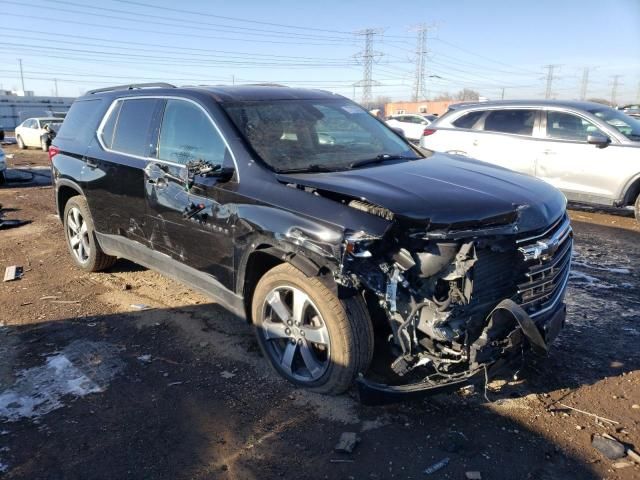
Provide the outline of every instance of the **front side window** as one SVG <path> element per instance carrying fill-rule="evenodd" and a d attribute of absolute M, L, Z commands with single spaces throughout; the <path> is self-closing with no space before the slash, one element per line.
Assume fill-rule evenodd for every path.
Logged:
<path fill-rule="evenodd" d="M 252 148 L 268 166 L 277 171 L 341 170 L 351 168 L 353 164 L 364 161 L 382 159 L 404 160 L 421 158 L 404 140 L 358 105 L 343 99 L 320 99 L 316 100 L 279 100 L 252 102 L 238 102 L 221 104 L 235 125 Z"/>
<path fill-rule="evenodd" d="M 485 119 L 484 126 L 485 131 L 531 136 L 532 135 L 536 112 L 535 110 L 515 109 L 499 110 L 491 111 Z"/>
<path fill-rule="evenodd" d="M 203 110 L 196 105 L 186 101 L 169 99 L 166 105 L 162 122 L 158 147 L 158 159 L 184 165 L 194 161 L 202 160 L 215 165 L 223 165 L 227 149 L 225 142 Z"/>
<path fill-rule="evenodd" d="M 145 98 L 143 99 L 128 99 L 122 100 L 122 105 L 117 120 L 111 148 L 115 151 L 131 155 L 146 157 L 148 152 L 149 144 L 149 134 L 154 112 L 158 105 L 159 99 Z"/>
<path fill-rule="evenodd" d="M 554 111 L 547 111 L 546 134 L 547 138 L 581 142 L 586 142 L 589 134 L 596 132 L 601 133 L 597 127 L 590 122 L 576 115 L 570 113 Z"/>
<path fill-rule="evenodd" d="M 613 127 L 631 141 L 640 141 L 640 121 L 620 111 L 605 107 L 589 110 L 590 113 L 603 120 Z"/>

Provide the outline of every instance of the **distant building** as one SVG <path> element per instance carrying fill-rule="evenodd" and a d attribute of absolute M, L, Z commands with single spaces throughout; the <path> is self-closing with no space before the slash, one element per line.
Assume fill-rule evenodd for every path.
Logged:
<path fill-rule="evenodd" d="M 385 104 L 385 116 L 387 117 L 392 115 L 405 114 L 434 114 L 441 115 L 446 112 L 451 104 L 458 103 L 461 102 L 453 100 L 451 101 L 434 101 L 412 102 L 394 102 Z"/>
<path fill-rule="evenodd" d="M 34 92 L 16 92 L 0 91 L 0 130 L 11 131 L 24 120 L 31 117 L 35 117 L 56 116 L 56 114 L 65 114 L 69 109 L 74 100 L 72 97 L 56 97 L 34 96 L 29 94 Z M 27 95 L 18 95 L 15 93 L 22 93 Z"/>

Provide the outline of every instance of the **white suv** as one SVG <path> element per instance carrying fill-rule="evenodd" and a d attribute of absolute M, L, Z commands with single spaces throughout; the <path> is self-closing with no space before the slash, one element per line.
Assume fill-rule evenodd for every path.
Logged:
<path fill-rule="evenodd" d="M 429 119 L 422 115 L 416 114 L 401 114 L 388 117 L 386 121 L 387 125 L 393 128 L 402 130 L 406 139 L 413 141 L 417 143 L 421 138 L 425 129 L 431 122 Z"/>
<path fill-rule="evenodd" d="M 535 176 L 550 183 L 562 191 L 569 201 L 617 207 L 635 208 L 636 217 L 640 222 L 640 121 L 599 103 L 550 101 L 502 101 L 456 105 L 427 129 L 420 142 L 422 147 L 432 150 L 463 155 Z"/>

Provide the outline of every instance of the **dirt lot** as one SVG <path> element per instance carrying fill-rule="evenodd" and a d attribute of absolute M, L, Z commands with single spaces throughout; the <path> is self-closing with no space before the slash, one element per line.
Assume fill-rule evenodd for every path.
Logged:
<path fill-rule="evenodd" d="M 354 393 L 331 399 L 295 389 L 272 373 L 259 353 L 251 328 L 194 292 L 155 273 L 122 260 L 106 273 L 85 274 L 72 267 L 54 209 L 46 168 L 46 155 L 37 151 L 22 152 L 8 146 L 9 165 L 21 169 L 9 171 L 10 178 L 23 180 L 0 189 L 0 201 L 8 211 L 7 216 L 32 221 L 28 225 L 0 232 L 0 266 L 21 265 L 25 271 L 22 280 L 0 284 L 0 473 L 2 479 L 243 479 L 298 478 L 339 479 L 434 478 L 465 479 L 465 472 L 479 471 L 484 479 L 640 479 L 640 466 L 625 460 L 609 461 L 591 446 L 592 434 L 607 433 L 640 451 L 640 230 L 632 217 L 583 210 L 572 212 L 576 239 L 573 273 L 568 293 L 569 323 L 547 358 L 538 358 L 521 372 L 519 381 L 493 381 L 487 389 L 432 397 L 419 403 L 366 408 L 358 404 Z M 341 432 L 357 432 L 361 440 L 352 455 L 332 452 Z M 446 457 L 448 465 L 430 476 L 422 471 Z M 600 420 L 567 407 L 593 413 L 612 421 Z"/>

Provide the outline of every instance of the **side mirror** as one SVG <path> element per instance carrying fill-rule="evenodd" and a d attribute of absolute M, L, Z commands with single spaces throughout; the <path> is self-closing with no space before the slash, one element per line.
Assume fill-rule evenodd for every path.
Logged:
<path fill-rule="evenodd" d="M 599 148 L 603 148 L 607 146 L 611 141 L 609 137 L 599 132 L 593 132 L 587 136 L 587 143 L 594 145 Z"/>

